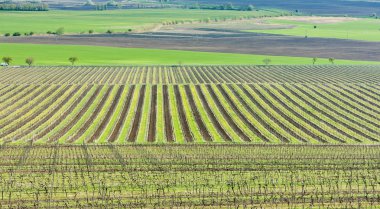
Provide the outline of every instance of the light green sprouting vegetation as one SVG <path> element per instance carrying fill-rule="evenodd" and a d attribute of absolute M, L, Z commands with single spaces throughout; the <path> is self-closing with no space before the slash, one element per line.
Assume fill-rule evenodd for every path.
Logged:
<path fill-rule="evenodd" d="M 2 143 L 21 144 L 33 139 L 36 143 L 43 144 L 57 142 L 64 144 L 70 143 L 81 144 L 85 143 L 100 144 L 112 143 L 119 144 L 133 143 L 137 144 L 156 143 L 198 144 L 205 143 L 288 144 L 376 144 L 380 141 L 378 125 L 380 111 L 378 95 L 380 90 L 377 86 L 380 71 L 378 66 L 300 65 L 296 66 L 280 65 L 242 66 L 187 66 L 85 67 L 11 67 L 3 68 L 0 78 L 0 120 L 1 127 L 0 138 Z M 168 111 L 164 111 L 164 100 L 168 107 Z M 29 83 L 25 87 L 22 83 Z"/>

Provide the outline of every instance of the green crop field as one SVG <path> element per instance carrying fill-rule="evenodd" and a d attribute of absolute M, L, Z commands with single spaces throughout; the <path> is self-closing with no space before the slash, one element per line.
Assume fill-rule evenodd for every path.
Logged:
<path fill-rule="evenodd" d="M 380 140 L 379 120 L 380 116 L 380 89 L 378 85 L 380 81 L 380 66 L 349 65 L 337 66 L 288 65 L 270 66 L 241 66 L 227 65 L 223 66 L 190 66 L 70 67 L 11 67 L 0 69 L 0 143 L 23 144 L 31 140 L 38 144 L 54 143 L 67 144 L 80 144 L 87 143 L 96 144 L 113 143 L 118 144 L 175 143 L 180 144 L 199 143 L 302 144 L 377 144 Z"/>
<path fill-rule="evenodd" d="M 263 64 L 264 58 L 269 58 L 273 61 L 269 64 L 279 65 L 284 64 L 312 64 L 312 58 L 260 55 L 238 54 L 227 53 L 205 52 L 184 51 L 174 50 L 147 49 L 143 48 L 122 48 L 112 47 L 90 46 L 68 45 L 20 44 L 6 44 L 0 43 L 0 57 L 9 56 L 13 58 L 12 64 L 17 65 L 26 65 L 24 60 L 28 57 L 33 57 L 36 65 L 72 65 L 67 59 L 72 56 L 76 56 L 80 60 L 75 64 L 82 65 L 119 65 L 123 64 L 132 65 L 171 65 L 176 64 L 199 65 L 217 64 L 221 65 L 228 64 Z M 344 60 L 336 60 L 335 64 L 379 64 L 380 62 Z M 328 59 L 319 58 L 316 64 L 329 64 Z"/>
<path fill-rule="evenodd" d="M 285 35 L 305 37 L 305 36 L 310 37 L 330 38 L 345 39 L 367 41 L 380 41 L 380 19 L 376 19 L 358 18 L 360 19 L 346 21 L 342 22 L 332 23 L 316 23 L 288 20 L 269 19 L 266 23 L 273 24 L 292 26 L 293 27 L 286 29 L 280 29 L 258 30 L 248 30 L 254 32 Z M 318 26 L 315 29 L 314 26 Z"/>
<path fill-rule="evenodd" d="M 19 32 L 24 33 L 34 32 L 36 34 L 46 34 L 47 31 L 55 32 L 59 27 L 64 27 L 66 33 L 88 33 L 89 30 L 93 30 L 96 33 L 104 33 L 109 30 L 123 33 L 128 31 L 128 29 L 139 30 L 151 29 L 163 23 L 169 23 L 199 21 L 216 20 L 248 18 L 263 16 L 277 16 L 282 13 L 275 11 L 252 11 L 248 12 L 242 11 L 220 11 L 180 9 L 136 9 L 132 10 L 118 10 L 96 11 L 76 11 L 54 10 L 43 12 L 20 12 L 0 11 L 0 34 Z"/>

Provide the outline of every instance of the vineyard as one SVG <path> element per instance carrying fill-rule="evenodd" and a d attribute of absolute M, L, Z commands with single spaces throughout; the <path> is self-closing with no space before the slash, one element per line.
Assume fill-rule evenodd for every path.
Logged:
<path fill-rule="evenodd" d="M 0 204 L 2 208 L 378 208 L 380 200 L 379 165 L 380 150 L 378 146 L 348 145 L 341 146 L 325 145 L 308 146 L 300 145 L 195 145 L 118 145 L 60 145 L 56 144 L 36 146 L 32 144 L 21 146 L 2 146 L 0 152 Z"/>
<path fill-rule="evenodd" d="M 0 208 L 380 208 L 380 172 L 379 168 L 380 148 L 380 66 L 319 66 L 165 66 L 95 67 L 0 67 Z"/>
<path fill-rule="evenodd" d="M 307 144 L 377 144 L 380 140 L 380 66 L 326 66 L 174 66 L 88 67 L 38 67 L 0 68 L 0 139 L 2 144 L 26 144 L 31 141 L 37 144 L 57 143 L 92 144 L 196 143 Z"/>

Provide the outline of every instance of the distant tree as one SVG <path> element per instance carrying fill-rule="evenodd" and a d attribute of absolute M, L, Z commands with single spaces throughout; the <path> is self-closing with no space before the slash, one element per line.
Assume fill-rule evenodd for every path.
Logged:
<path fill-rule="evenodd" d="M 3 56 L 2 61 L 8 65 L 10 65 L 10 63 L 14 60 L 10 57 L 4 57 Z"/>
<path fill-rule="evenodd" d="M 34 32 L 30 32 L 29 35 L 32 36 L 34 35 Z"/>
<path fill-rule="evenodd" d="M 9 33 L 5 33 L 4 36 L 8 37 L 12 34 Z"/>
<path fill-rule="evenodd" d="M 73 66 L 75 63 L 76 61 L 77 63 L 78 59 L 77 57 L 69 57 L 69 59 L 68 59 L 71 63 Z"/>
<path fill-rule="evenodd" d="M 94 31 L 92 29 L 88 31 L 89 34 L 93 34 Z"/>
<path fill-rule="evenodd" d="M 334 64 L 335 60 L 335 58 L 332 58 L 332 57 L 328 59 L 331 64 Z"/>
<path fill-rule="evenodd" d="M 313 65 L 315 65 L 316 61 L 317 63 L 318 58 L 316 57 L 315 56 L 312 60 Z"/>
<path fill-rule="evenodd" d="M 57 35 L 63 35 L 65 33 L 65 29 L 62 27 L 61 27 L 57 29 L 55 33 Z"/>
<path fill-rule="evenodd" d="M 247 10 L 248 11 L 253 11 L 254 10 L 254 6 L 252 5 L 248 5 Z"/>
<path fill-rule="evenodd" d="M 21 33 L 19 32 L 14 32 L 12 36 L 21 36 Z"/>
<path fill-rule="evenodd" d="M 263 58 L 263 63 L 266 65 L 268 65 L 273 61 L 269 58 L 265 58 L 264 60 Z"/>
<path fill-rule="evenodd" d="M 34 58 L 32 57 L 28 57 L 27 59 L 26 57 L 25 63 L 29 65 L 29 68 L 34 62 Z"/>
<path fill-rule="evenodd" d="M 108 34 L 112 34 L 113 32 L 111 30 L 107 30 L 106 33 Z"/>

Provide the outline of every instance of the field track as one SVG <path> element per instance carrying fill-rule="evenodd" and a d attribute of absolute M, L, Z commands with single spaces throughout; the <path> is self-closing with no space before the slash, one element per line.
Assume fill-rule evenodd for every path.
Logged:
<path fill-rule="evenodd" d="M 0 143 L 25 143 L 31 140 L 36 143 L 112 143 L 116 144 L 133 143 L 221 143 L 282 144 L 376 144 L 380 142 L 380 66 L 319 66 L 169 66 L 93 67 L 40 67 L 0 68 Z"/>

